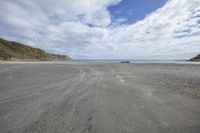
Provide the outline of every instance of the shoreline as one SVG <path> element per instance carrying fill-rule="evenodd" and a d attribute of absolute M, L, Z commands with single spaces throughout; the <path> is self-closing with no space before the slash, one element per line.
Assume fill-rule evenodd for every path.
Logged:
<path fill-rule="evenodd" d="M 124 64 L 185 64 L 185 65 L 189 64 L 200 65 L 200 61 L 181 60 L 135 60 L 129 62 L 131 63 L 121 63 L 121 61 L 119 60 L 65 60 L 67 61 L 63 60 L 62 61 L 58 60 L 47 61 L 33 60 L 25 60 L 27 61 L 19 60 L 10 60 L 4 61 L 0 60 L 0 64 L 62 64 L 79 63 L 99 63 L 97 64 L 101 63 L 112 64 L 112 63 L 117 64 L 115 63 Z"/>

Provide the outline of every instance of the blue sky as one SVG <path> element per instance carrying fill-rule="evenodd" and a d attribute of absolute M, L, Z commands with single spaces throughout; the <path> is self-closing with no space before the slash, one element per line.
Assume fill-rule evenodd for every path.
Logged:
<path fill-rule="evenodd" d="M 59 54 L 65 54 L 70 56 L 75 59 L 188 59 L 200 53 L 200 0 L 55 0 L 0 0 L 0 37 L 11 40 L 21 42 L 34 47 L 40 48 L 48 52 Z"/>
<path fill-rule="evenodd" d="M 108 11 L 109 10 L 111 14 L 111 18 L 114 23 L 116 21 L 123 18 L 125 20 L 121 23 L 124 24 L 131 24 L 143 19 L 149 14 L 154 11 L 162 7 L 166 2 L 166 0 L 124 0 L 119 3 L 119 4 L 108 7 Z"/>

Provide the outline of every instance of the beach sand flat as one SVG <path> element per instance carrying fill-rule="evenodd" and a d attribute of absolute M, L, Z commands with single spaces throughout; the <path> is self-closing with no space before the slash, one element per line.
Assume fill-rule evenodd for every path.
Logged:
<path fill-rule="evenodd" d="M 75 62 L 23 62 L 25 63 L 14 62 L 0 63 L 0 132 L 3 133 L 129 133 L 168 133 L 200 133 L 200 65 L 190 64 L 129 64 L 94 62 Z"/>

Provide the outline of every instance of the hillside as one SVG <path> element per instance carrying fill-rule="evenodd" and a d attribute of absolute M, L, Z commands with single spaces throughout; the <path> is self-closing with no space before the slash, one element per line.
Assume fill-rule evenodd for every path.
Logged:
<path fill-rule="evenodd" d="M 192 61 L 200 61 L 200 54 L 195 57 L 190 60 Z"/>
<path fill-rule="evenodd" d="M 38 60 L 42 61 L 44 60 L 48 61 L 53 60 L 71 60 L 71 58 L 67 56 L 63 55 L 59 55 L 47 53 L 44 51 L 40 49 L 31 47 L 20 43 L 11 41 L 5 40 L 1 38 L 0 39 L 0 60 Z"/>

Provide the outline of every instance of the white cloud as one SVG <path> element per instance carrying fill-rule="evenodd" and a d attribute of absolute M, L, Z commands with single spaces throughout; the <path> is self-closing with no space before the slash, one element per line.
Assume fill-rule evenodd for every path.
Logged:
<path fill-rule="evenodd" d="M 118 25 L 112 24 L 110 17 L 111 15 L 107 9 L 108 6 L 117 4 L 122 0 L 55 0 L 0 0 L 0 36 L 6 38 L 11 39 L 29 44 L 33 46 L 42 48 L 50 52 L 66 54 L 76 58 L 167 58 L 179 58 L 177 59 L 189 58 L 195 54 L 200 53 L 200 0 L 169 0 L 163 7 L 145 17 L 145 19 L 130 25 Z M 118 21 L 124 21 L 123 17 L 122 19 Z"/>

